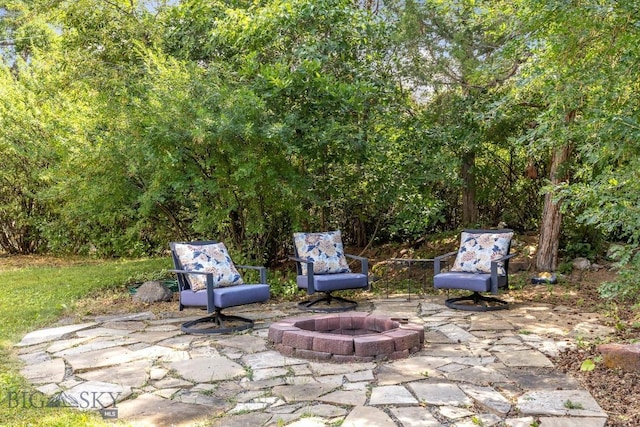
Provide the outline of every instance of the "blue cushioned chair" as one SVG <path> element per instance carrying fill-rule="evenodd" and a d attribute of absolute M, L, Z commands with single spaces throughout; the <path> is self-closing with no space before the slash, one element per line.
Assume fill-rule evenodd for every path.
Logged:
<path fill-rule="evenodd" d="M 444 303 L 450 308 L 471 311 L 488 311 L 508 308 L 508 303 L 498 298 L 481 295 L 486 293 L 498 294 L 498 289 L 508 287 L 508 273 L 509 259 L 516 255 L 509 253 L 513 231 L 509 229 L 488 230 L 484 229 L 468 229 L 463 232 L 460 249 L 434 258 L 434 288 L 439 289 L 451 289 L 472 291 L 471 295 L 461 297 L 449 298 Z M 457 254 L 456 260 L 449 272 L 442 270 L 442 261 Z M 484 263 L 487 271 L 474 271 L 479 263 Z M 501 245 L 493 244 L 497 239 L 501 240 Z M 482 245 L 477 242 L 481 240 L 490 243 Z M 474 255 L 479 255 L 482 252 L 482 256 L 474 259 Z M 475 249 L 469 250 L 470 245 Z M 451 271 L 456 269 L 461 271 Z"/>
<path fill-rule="evenodd" d="M 260 284 L 242 284 L 226 286 L 214 287 L 214 274 L 201 271 L 185 270 L 176 251 L 176 245 L 183 242 L 171 242 L 170 246 L 175 269 L 170 271 L 175 273 L 178 280 L 180 301 L 179 306 L 180 312 L 186 307 L 194 307 L 206 309 L 209 316 L 186 322 L 181 327 L 182 331 L 189 333 L 201 334 L 226 333 L 240 331 L 252 328 L 254 324 L 253 320 L 242 317 L 223 314 L 222 310 L 231 307 L 249 304 L 265 302 L 270 298 L 270 288 L 266 281 L 267 272 L 265 267 L 259 267 L 240 265 L 233 266 L 239 269 L 253 269 L 259 272 Z M 193 291 L 188 275 L 204 275 L 206 279 L 206 289 Z M 199 247 L 218 243 L 214 241 L 200 241 L 183 243 Z M 215 327 L 195 327 L 202 323 L 213 323 Z"/>
<path fill-rule="evenodd" d="M 296 240 L 294 236 L 294 246 L 295 256 L 290 258 L 296 262 L 297 274 L 297 285 L 300 290 L 305 289 L 308 296 L 320 291 L 324 296 L 300 302 L 298 306 L 301 310 L 323 312 L 337 312 L 351 310 L 357 308 L 357 302 L 341 297 L 333 295 L 332 292 L 354 289 L 369 290 L 368 271 L 368 259 L 363 257 L 343 253 L 341 238 L 339 232 L 331 232 L 327 233 L 311 233 L 316 235 L 333 233 L 337 242 L 337 256 L 357 260 L 360 264 L 360 272 L 351 272 L 344 260 L 343 262 L 344 268 L 338 272 L 314 272 L 314 264 L 319 261 L 309 257 L 301 256 L 296 244 Z M 333 301 L 338 303 L 332 305 Z"/>

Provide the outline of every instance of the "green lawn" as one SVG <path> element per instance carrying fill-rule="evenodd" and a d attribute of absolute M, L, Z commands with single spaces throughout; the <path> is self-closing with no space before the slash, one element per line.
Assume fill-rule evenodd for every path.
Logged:
<path fill-rule="evenodd" d="M 33 390 L 19 374 L 21 364 L 13 347 L 27 332 L 50 325 L 67 310 L 73 310 L 74 302 L 101 289 L 115 288 L 134 282 L 163 277 L 165 270 L 171 268 L 171 261 L 167 258 L 107 261 L 51 267 L 28 267 L 6 271 L 0 271 L 0 282 L 4 286 L 0 298 L 0 425 L 23 426 L 38 426 L 113 425 L 103 423 L 99 415 L 67 409 L 41 408 L 32 408 L 8 397 L 10 392 L 31 393 Z"/>

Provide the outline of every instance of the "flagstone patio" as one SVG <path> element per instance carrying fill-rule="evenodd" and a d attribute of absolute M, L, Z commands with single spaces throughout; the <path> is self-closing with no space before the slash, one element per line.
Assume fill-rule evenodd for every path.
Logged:
<path fill-rule="evenodd" d="M 270 323 L 302 314 L 294 303 L 247 306 L 234 312 L 255 319 L 255 329 L 242 334 L 213 336 L 185 335 L 179 329 L 186 313 L 198 317 L 196 312 L 175 312 L 157 316 L 150 312 L 89 318 L 82 324 L 56 326 L 27 334 L 17 346 L 21 358 L 25 363 L 22 374 L 51 400 L 77 406 L 79 410 L 117 409 L 117 418 L 133 425 L 156 426 L 178 425 L 237 426 L 328 426 L 357 427 L 396 426 L 407 427 L 499 425 L 529 427 L 538 419 L 542 426 L 604 427 L 607 416 L 590 394 L 573 379 L 555 368 L 549 357 L 581 340 L 610 334 L 596 314 L 582 313 L 569 307 L 534 304 L 515 305 L 509 310 L 480 313 L 454 311 L 445 307 L 443 297 L 411 298 L 374 299 L 360 305 L 359 311 L 408 320 L 425 328 L 425 344 L 419 351 L 402 360 L 347 363 L 323 362 L 284 356 L 269 345 L 267 338 Z M 83 405 L 92 396 L 92 405 Z"/>

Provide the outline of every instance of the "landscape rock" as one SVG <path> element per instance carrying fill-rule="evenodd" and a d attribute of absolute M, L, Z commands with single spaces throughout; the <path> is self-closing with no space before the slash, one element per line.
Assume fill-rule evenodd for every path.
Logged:
<path fill-rule="evenodd" d="M 604 344 L 597 347 L 603 356 L 603 362 L 607 368 L 614 369 L 621 369 L 633 372 L 640 372 L 640 344 Z"/>
<path fill-rule="evenodd" d="M 136 292 L 133 297 L 134 300 L 145 303 L 150 303 L 167 301 L 171 301 L 174 293 L 161 282 L 157 281 L 147 281 L 137 288 Z"/>
<path fill-rule="evenodd" d="M 579 257 L 574 259 L 573 264 L 573 268 L 578 270 L 583 271 L 589 270 L 591 266 L 591 262 L 587 259 L 583 257 Z"/>

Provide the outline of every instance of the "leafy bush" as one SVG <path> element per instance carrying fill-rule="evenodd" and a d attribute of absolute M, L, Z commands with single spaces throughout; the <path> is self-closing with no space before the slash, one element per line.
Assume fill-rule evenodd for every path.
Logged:
<path fill-rule="evenodd" d="M 615 281 L 603 283 L 599 288 L 600 295 L 605 298 L 610 299 L 624 301 L 634 303 L 640 302 L 640 273 L 640 252 L 636 252 L 629 261 L 623 265 Z"/>

